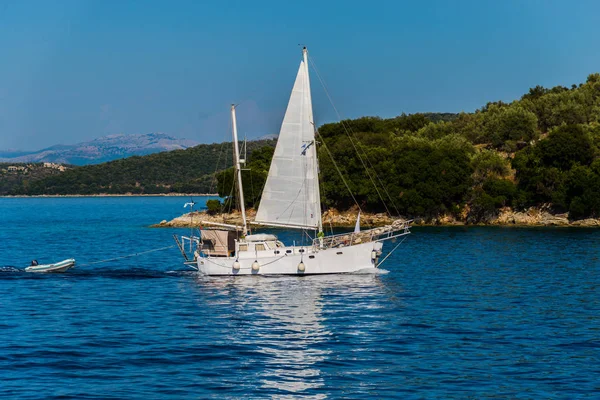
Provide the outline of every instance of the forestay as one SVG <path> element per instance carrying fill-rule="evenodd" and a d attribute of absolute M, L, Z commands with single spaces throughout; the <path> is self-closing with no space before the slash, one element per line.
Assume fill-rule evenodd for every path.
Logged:
<path fill-rule="evenodd" d="M 255 220 L 256 222 L 268 225 L 315 229 L 321 229 L 321 210 L 319 190 L 318 173 L 310 86 L 305 52 L 305 59 L 301 62 L 285 115 L 269 172 Z"/>

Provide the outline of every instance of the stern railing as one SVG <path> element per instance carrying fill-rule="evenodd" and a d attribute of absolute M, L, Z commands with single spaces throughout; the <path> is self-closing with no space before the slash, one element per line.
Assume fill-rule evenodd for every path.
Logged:
<path fill-rule="evenodd" d="M 412 220 L 406 221 L 395 221 L 392 225 L 356 232 L 344 233 L 313 239 L 313 247 L 316 249 L 323 249 L 349 246 L 368 242 L 389 240 L 398 237 L 410 234 L 410 224 Z"/>

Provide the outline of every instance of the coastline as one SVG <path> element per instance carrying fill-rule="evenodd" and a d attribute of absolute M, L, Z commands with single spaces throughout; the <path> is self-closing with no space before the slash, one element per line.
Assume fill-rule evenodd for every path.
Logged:
<path fill-rule="evenodd" d="M 77 194 L 71 195 L 8 195 L 0 196 L 0 198 L 75 198 L 98 197 L 191 197 L 219 197 L 218 194 L 200 194 L 196 193 L 186 194 L 179 193 L 145 194 L 137 194 L 127 193 L 125 194 L 91 194 L 81 195 Z"/>
<path fill-rule="evenodd" d="M 471 222 L 465 216 L 460 219 L 450 215 L 446 215 L 435 218 L 415 218 L 411 225 L 416 227 L 423 226 L 455 226 L 459 227 L 480 226 L 515 227 L 567 227 L 600 228 L 600 219 L 591 218 L 578 220 L 569 220 L 568 213 L 558 214 L 553 214 L 546 210 L 533 207 L 523 211 L 514 211 L 508 207 L 500 210 L 498 214 L 490 217 L 483 221 Z M 197 211 L 184 214 L 169 221 L 165 220 L 150 226 L 154 228 L 181 228 L 198 227 L 212 223 L 237 225 L 241 226 L 242 220 L 240 211 L 216 215 L 210 215 L 205 211 Z M 336 228 L 354 228 L 358 213 L 354 210 L 340 212 L 336 210 L 327 210 L 323 215 L 323 229 Z M 393 218 L 383 213 L 375 214 L 362 212 L 361 217 L 361 227 L 366 228 L 378 227 L 391 224 L 397 220 L 407 220 L 402 218 Z M 254 209 L 248 209 L 246 214 L 251 225 L 256 213 Z"/>

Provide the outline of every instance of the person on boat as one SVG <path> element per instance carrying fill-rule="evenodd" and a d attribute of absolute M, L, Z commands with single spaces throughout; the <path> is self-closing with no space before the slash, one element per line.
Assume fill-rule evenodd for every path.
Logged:
<path fill-rule="evenodd" d="M 31 266 L 37 266 L 39 265 L 37 259 L 36 261 L 35 259 L 31 261 Z"/>

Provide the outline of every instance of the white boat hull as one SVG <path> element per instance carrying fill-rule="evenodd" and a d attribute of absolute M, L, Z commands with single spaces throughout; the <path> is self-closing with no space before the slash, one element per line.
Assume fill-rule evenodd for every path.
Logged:
<path fill-rule="evenodd" d="M 25 271 L 30 272 L 59 273 L 65 272 L 67 271 L 75 266 L 75 259 L 68 259 L 66 260 L 53 264 L 49 264 L 30 266 L 26 268 L 25 267 Z"/>
<path fill-rule="evenodd" d="M 245 258 L 236 259 L 240 267 L 235 269 L 236 257 L 199 257 L 196 262 L 199 271 L 204 274 L 212 276 L 243 275 L 302 275 L 325 274 L 352 273 L 368 269 L 373 269 L 377 267 L 375 254 L 380 254 L 383 244 L 382 242 L 368 242 L 344 247 L 321 249 L 315 249 L 311 247 L 284 247 L 285 251 L 291 250 L 291 253 L 273 254 L 269 255 L 261 254 L 256 258 L 250 254 Z M 301 261 L 304 265 L 304 271 L 299 268 Z M 259 266 L 253 265 L 255 261 Z"/>

